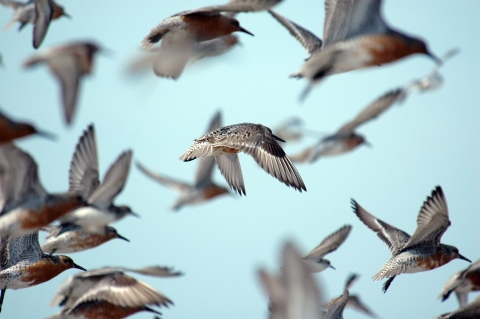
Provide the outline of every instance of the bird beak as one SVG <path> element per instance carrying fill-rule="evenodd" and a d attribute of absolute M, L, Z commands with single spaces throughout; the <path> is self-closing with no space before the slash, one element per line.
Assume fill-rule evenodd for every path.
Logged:
<path fill-rule="evenodd" d="M 241 27 L 239 27 L 239 31 L 242 32 L 246 33 L 252 36 L 254 36 L 254 34 L 253 34 L 247 30 Z"/>
<path fill-rule="evenodd" d="M 331 265 L 329 265 L 329 267 L 335 270 L 337 269 Z"/>
<path fill-rule="evenodd" d="M 443 61 L 431 53 L 429 52 L 427 52 L 427 55 L 439 66 L 441 66 L 443 63 Z"/>
<path fill-rule="evenodd" d="M 130 242 L 129 239 L 128 239 L 117 233 L 117 238 L 124 240 L 128 242 Z"/>
<path fill-rule="evenodd" d="M 86 269 L 74 263 L 74 268 L 79 269 L 84 271 L 88 271 Z"/>
<path fill-rule="evenodd" d="M 130 211 L 130 214 L 138 218 L 140 218 L 140 215 L 132 211 Z"/>
<path fill-rule="evenodd" d="M 373 146 L 370 142 L 366 141 L 364 141 L 364 145 L 370 148 L 373 148 Z"/>
<path fill-rule="evenodd" d="M 37 132 L 36 132 L 38 135 L 51 140 L 55 141 L 57 137 L 55 134 L 45 131 L 41 130 L 37 130 Z"/>
<path fill-rule="evenodd" d="M 72 19 L 72 16 L 67 13 L 65 13 L 64 11 L 63 16 L 67 18 Z"/>
<path fill-rule="evenodd" d="M 459 254 L 459 259 L 461 259 L 467 261 L 471 263 L 471 262 L 472 261 L 467 258 Z"/>

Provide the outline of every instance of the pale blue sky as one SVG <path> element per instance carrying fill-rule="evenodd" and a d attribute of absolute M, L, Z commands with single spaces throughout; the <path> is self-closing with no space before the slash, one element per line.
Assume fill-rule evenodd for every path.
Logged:
<path fill-rule="evenodd" d="M 443 267 L 429 272 L 399 276 L 384 296 L 380 283 L 370 279 L 390 257 L 389 249 L 351 211 L 349 198 L 354 197 L 369 212 L 411 234 L 415 229 L 418 210 L 435 185 L 441 185 L 446 195 L 452 224 L 441 242 L 456 246 L 464 256 L 473 260 L 480 258 L 479 240 L 480 172 L 478 147 L 480 134 L 479 51 L 480 1 L 386 0 L 383 9 L 385 19 L 395 28 L 425 39 L 434 53 L 440 56 L 454 46 L 462 50 L 441 69 L 445 82 L 441 89 L 428 93 L 411 95 L 401 106 L 395 106 L 383 116 L 357 130 L 373 144 L 373 148 L 361 147 L 347 155 L 319 160 L 314 166 L 297 166 L 309 192 L 300 193 L 280 183 L 260 169 L 250 156 L 240 155 L 247 196 L 240 198 L 223 197 L 208 204 L 184 209 L 177 214 L 167 211 L 177 195 L 148 179 L 133 166 L 125 189 L 115 203 L 130 205 L 142 218 L 128 218 L 113 225 L 130 243 L 118 239 L 96 249 L 71 255 L 75 262 L 88 269 L 107 265 L 137 267 L 155 264 L 172 266 L 185 273 L 185 277 L 170 279 L 140 277 L 173 300 L 176 305 L 162 310 L 164 318 L 266 318 L 267 300 L 257 281 L 256 272 L 260 266 L 276 268 L 284 239 L 293 239 L 305 253 L 314 247 L 326 236 L 346 223 L 354 225 L 350 236 L 341 248 L 327 257 L 338 270 L 329 269 L 315 277 L 323 282 L 328 299 L 339 296 L 348 273 L 357 272 L 362 276 L 352 288 L 381 318 L 427 318 L 456 309 L 458 304 L 453 296 L 443 304 L 436 298 L 443 285 L 452 274 L 468 266 L 467 261 L 455 260 Z M 65 127 L 60 107 L 58 86 L 45 67 L 24 71 L 21 63 L 36 51 L 31 46 L 31 25 L 19 33 L 14 29 L 0 33 L 0 49 L 5 65 L 0 71 L 0 106 L 13 117 L 30 121 L 59 135 L 54 143 L 36 136 L 18 143 L 36 159 L 44 186 L 51 192 L 67 190 L 69 163 L 78 138 L 89 123 L 95 123 L 102 177 L 109 166 L 123 150 L 133 148 L 134 158 L 153 170 L 189 181 L 193 180 L 197 161 L 183 163 L 177 159 L 205 129 L 215 109 L 223 110 L 225 125 L 246 122 L 260 123 L 271 127 L 292 114 L 303 118 L 309 128 L 325 132 L 333 131 L 386 91 L 427 74 L 435 64 L 425 56 L 413 56 L 390 65 L 333 76 L 316 88 L 301 106 L 297 101 L 306 81 L 289 79 L 288 75 L 297 70 L 308 55 L 280 24 L 267 13 L 238 15 L 241 25 L 256 35 L 238 34 L 243 45 L 222 58 L 192 66 L 177 82 L 153 77 L 133 80 L 125 76 L 126 63 L 138 52 L 141 40 L 161 20 L 177 12 L 216 3 L 209 1 L 60 1 L 72 18 L 54 21 L 41 48 L 74 40 L 91 39 L 114 52 L 96 57 L 94 74 L 84 81 L 73 126 Z M 42 318 L 55 314 L 59 309 L 48 307 L 57 287 L 77 270 L 68 270 L 51 281 L 28 289 L 7 291 L 2 313 L 3 318 Z M 276 11 L 321 36 L 323 28 L 323 1 L 285 0 Z M 284 145 L 288 153 L 313 143 L 315 139 L 306 139 L 300 144 Z M 1 7 L 0 22 L 6 25 L 13 12 Z M 366 318 L 362 314 L 346 309 L 345 318 Z M 217 170 L 213 178 L 220 184 L 227 185 Z M 131 318 L 151 318 L 152 314 L 140 313 Z"/>

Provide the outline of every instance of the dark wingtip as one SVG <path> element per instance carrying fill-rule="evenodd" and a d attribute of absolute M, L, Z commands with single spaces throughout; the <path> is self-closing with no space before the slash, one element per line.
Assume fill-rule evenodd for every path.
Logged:
<path fill-rule="evenodd" d="M 391 284 L 395 277 L 394 275 L 393 277 L 391 277 L 383 284 L 382 289 L 383 293 L 387 293 L 386 292 Z"/>

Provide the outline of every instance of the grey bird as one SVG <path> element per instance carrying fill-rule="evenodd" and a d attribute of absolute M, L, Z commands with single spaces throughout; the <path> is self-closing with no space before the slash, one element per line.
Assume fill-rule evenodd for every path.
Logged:
<path fill-rule="evenodd" d="M 24 67 L 29 68 L 42 63 L 47 64 L 50 70 L 59 82 L 61 89 L 62 104 L 66 123 L 71 124 L 74 114 L 76 108 L 81 81 L 84 76 L 92 73 L 93 65 L 93 59 L 96 53 L 101 50 L 99 46 L 91 42 L 75 42 L 53 47 L 45 50 L 41 53 L 33 56 L 24 62 Z"/>
<path fill-rule="evenodd" d="M 441 237 L 451 223 L 449 219 L 447 205 L 445 197 L 441 187 L 437 186 L 432 193 L 423 204 L 417 218 L 417 228 L 412 236 L 401 230 L 377 218 L 369 213 L 358 204 L 355 200 L 351 200 L 353 211 L 362 222 L 372 230 L 376 232 L 378 237 L 387 244 L 392 253 L 391 259 L 385 264 L 384 264 L 379 272 L 373 276 L 373 280 L 377 281 L 387 277 L 388 279 L 384 284 L 382 289 L 385 293 L 395 277 L 403 273 L 413 273 L 431 270 L 442 266 L 455 259 L 461 259 L 471 262 L 470 260 L 460 254 L 456 247 L 440 243 Z"/>
<path fill-rule="evenodd" d="M 480 318 L 480 296 L 478 296 L 474 301 L 469 304 L 462 307 L 461 307 L 455 311 L 438 316 L 436 319 L 476 319 Z"/>
<path fill-rule="evenodd" d="M 268 173 L 283 183 L 296 189 L 301 192 L 306 190 L 305 185 L 300 175 L 277 141 L 284 141 L 273 134 L 271 129 L 260 124 L 244 123 L 219 128 L 196 139 L 188 151 L 181 156 L 179 160 L 186 161 L 190 161 L 199 157 L 214 156 L 218 167 L 232 189 L 241 195 L 246 195 L 243 177 L 237 153 L 244 152 L 252 156 L 259 166 L 260 166 Z"/>
<path fill-rule="evenodd" d="M 69 191 L 81 194 L 82 198 L 87 202 L 88 206 L 82 208 L 69 213 L 61 219 L 61 224 L 73 224 L 81 226 L 88 232 L 97 233 L 104 233 L 107 225 L 116 221 L 128 215 L 139 216 L 127 206 L 118 206 L 113 203 L 114 199 L 123 189 L 125 185 L 131 165 L 132 151 L 128 150 L 121 153 L 114 163 L 110 167 L 104 177 L 102 183 L 100 183 L 99 176 L 97 148 L 94 126 L 90 124 L 80 138 L 72 158 L 69 174 Z"/>
<path fill-rule="evenodd" d="M 346 308 L 351 308 L 356 310 L 360 312 L 373 318 L 377 318 L 378 316 L 373 312 L 361 301 L 359 296 L 354 294 L 349 294 L 349 297 L 347 303 Z"/>
<path fill-rule="evenodd" d="M 376 118 L 390 108 L 394 103 L 402 101 L 404 97 L 404 92 L 402 88 L 392 90 L 381 96 L 371 103 L 365 108 L 353 119 L 341 126 L 334 134 L 326 136 L 320 140 L 314 145 L 298 153 L 291 156 L 293 162 L 313 163 L 321 157 L 343 154 L 354 149 L 362 144 L 369 145 L 364 136 L 357 134 L 355 131 L 358 127 Z"/>
<path fill-rule="evenodd" d="M 469 266 L 469 267 L 457 273 L 450 278 L 444 286 L 439 297 L 444 301 L 449 298 L 450 294 L 453 292 L 455 293 L 459 302 L 460 307 L 466 306 L 468 302 L 468 293 L 474 291 L 480 291 L 480 259 Z"/>
<path fill-rule="evenodd" d="M 329 267 L 335 269 L 331 264 L 329 260 L 322 258 L 326 255 L 334 251 L 345 241 L 349 234 L 352 228 L 352 225 L 345 225 L 327 237 L 317 246 L 304 257 L 301 259 L 308 265 L 311 272 L 321 272 Z"/>
<path fill-rule="evenodd" d="M 342 295 L 333 299 L 327 303 L 326 308 L 327 310 L 323 318 L 324 319 L 343 319 L 343 312 L 349 300 L 349 288 L 358 277 L 358 274 L 353 274 L 348 277 L 345 285 L 344 290 Z"/>
<path fill-rule="evenodd" d="M 212 156 L 200 158 L 194 183 L 192 184 L 187 183 L 176 180 L 163 175 L 157 174 L 148 169 L 139 163 L 137 163 L 137 166 L 144 174 L 163 185 L 168 187 L 178 192 L 180 195 L 172 206 L 172 210 L 178 210 L 187 205 L 191 205 L 201 203 L 207 201 L 224 194 L 229 194 L 229 192 L 226 188 L 219 186 L 212 181 L 212 175 L 215 164 L 215 160 Z M 209 125 L 207 132 L 213 131 L 221 126 L 221 112 L 216 112 Z"/>
<path fill-rule="evenodd" d="M 110 313 L 112 317 L 121 317 L 130 315 L 139 311 L 152 311 L 147 306 L 151 305 L 168 307 L 168 305 L 173 303 L 170 299 L 149 285 L 138 280 L 124 273 L 131 272 L 149 276 L 162 277 L 175 277 L 183 274 L 175 271 L 167 267 L 153 266 L 137 269 L 118 267 L 106 267 L 86 272 L 81 276 L 71 276 L 60 286 L 54 298 L 51 303 L 52 306 L 59 305 L 64 307 L 60 313 L 52 318 L 83 318 L 82 315 L 86 317 L 91 316 L 94 312 L 98 316 L 106 316 L 106 313 Z M 117 316 L 120 314 L 124 316 Z"/>
<path fill-rule="evenodd" d="M 39 180 L 37 164 L 31 156 L 11 143 L 0 144 L 0 237 L 9 236 L 19 236 L 29 234 L 35 232 L 69 212 L 71 210 L 84 206 L 85 204 L 81 197 L 77 193 L 70 192 L 51 194 L 46 191 Z"/>
<path fill-rule="evenodd" d="M 262 268 L 258 272 L 258 276 L 260 283 L 270 300 L 269 309 L 269 319 L 287 319 L 310 318 L 323 318 L 324 313 L 322 305 L 323 304 L 324 294 L 322 287 L 316 282 L 309 270 L 307 265 L 303 262 L 300 254 L 295 246 L 288 242 L 283 246 L 282 253 L 281 271 L 279 275 L 271 273 Z"/>

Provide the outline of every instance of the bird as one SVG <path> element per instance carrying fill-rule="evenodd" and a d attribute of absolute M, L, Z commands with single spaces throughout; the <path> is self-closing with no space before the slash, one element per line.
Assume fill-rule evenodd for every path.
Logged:
<path fill-rule="evenodd" d="M 57 19 L 63 16 L 70 18 L 70 15 L 66 13 L 63 7 L 51 0 L 31 0 L 25 3 L 22 3 L 10 0 L 0 0 L 0 4 L 12 8 L 14 11 L 14 16 L 10 22 L 5 26 L 4 30 L 9 29 L 16 21 L 20 22 L 19 31 L 23 29 L 26 24 L 30 23 L 34 25 L 33 30 L 33 46 L 36 50 L 40 46 L 47 32 L 51 20 Z"/>
<path fill-rule="evenodd" d="M 198 9 L 185 11 L 175 14 L 165 19 L 152 29 L 142 42 L 141 46 L 145 51 L 149 51 L 156 43 L 162 40 L 159 51 L 153 65 L 154 72 L 157 76 L 178 79 L 182 73 L 185 66 L 192 55 L 196 43 L 211 40 L 228 35 L 234 32 L 242 32 L 253 36 L 253 34 L 242 27 L 236 19 L 227 15 L 220 14 L 225 11 L 234 13 L 243 12 L 252 12 L 265 10 L 269 9 L 280 2 L 281 0 L 233 0 L 226 4 L 204 7 Z"/>
<path fill-rule="evenodd" d="M 169 307 L 167 306 L 174 303 L 169 298 L 162 294 L 152 287 L 124 273 L 130 272 L 159 277 L 175 277 L 183 274 L 180 272 L 174 271 L 167 267 L 153 266 L 138 269 L 119 267 L 106 267 L 86 272 L 81 275 L 75 275 L 70 277 L 60 286 L 51 303 L 52 306 L 58 305 L 63 307 L 62 311 L 57 315 L 50 318 L 85 318 L 90 316 L 94 313 L 96 314 L 95 318 L 122 318 L 139 311 L 147 311 L 160 313 L 146 306 L 152 305 Z"/>
<path fill-rule="evenodd" d="M 153 179 L 163 185 L 173 189 L 179 193 L 179 197 L 172 206 L 172 210 L 179 211 L 183 206 L 201 203 L 207 201 L 224 194 L 229 194 L 228 189 L 217 185 L 212 181 L 212 175 L 215 164 L 215 159 L 212 157 L 201 157 L 197 169 L 195 182 L 192 184 L 185 183 L 165 176 L 154 173 L 139 163 L 137 163 L 137 167 L 147 176 Z M 221 127 L 221 112 L 217 111 L 209 124 L 207 131 L 207 133 Z"/>
<path fill-rule="evenodd" d="M 360 299 L 358 295 L 353 294 L 349 294 L 349 297 L 346 306 L 346 308 L 351 308 L 355 309 L 360 312 L 373 318 L 377 318 L 378 316 L 367 307 Z"/>
<path fill-rule="evenodd" d="M 282 254 L 281 271 L 279 275 L 273 274 L 262 268 L 257 271 L 259 281 L 263 289 L 269 297 L 269 319 L 285 319 L 308 318 L 323 318 L 325 313 L 323 310 L 324 291 L 323 287 L 316 282 L 309 270 L 308 265 L 304 263 L 298 250 L 291 242 L 287 242 L 283 245 Z"/>
<path fill-rule="evenodd" d="M 183 161 L 190 161 L 199 157 L 214 156 L 218 167 L 232 189 L 240 195 L 246 195 L 241 169 L 237 153 L 242 152 L 251 155 L 260 167 L 265 171 L 285 184 L 301 192 L 306 190 L 305 185 L 300 175 L 277 141 L 284 141 L 272 133 L 271 129 L 260 124 L 243 123 L 222 127 L 212 131 L 194 140 L 194 144 L 179 159 Z"/>
<path fill-rule="evenodd" d="M 116 229 L 106 225 L 104 233 L 91 233 L 86 231 L 80 226 L 72 224 L 67 224 L 65 225 L 53 225 L 44 227 L 40 230 L 45 231 L 49 234 L 45 239 L 41 246 L 43 251 L 51 254 L 56 253 L 73 253 L 82 251 L 96 247 L 112 239 L 117 238 L 129 242 L 129 240 L 118 233 Z"/>
<path fill-rule="evenodd" d="M 388 277 L 382 288 L 384 294 L 396 276 L 405 273 L 413 273 L 431 270 L 442 266 L 455 259 L 460 259 L 472 262 L 460 254 L 456 247 L 439 243 L 441 237 L 451 223 L 449 219 L 446 199 L 441 187 L 437 186 L 423 204 L 418 215 L 417 222 L 417 228 L 412 236 L 401 230 L 377 218 L 369 213 L 363 208 L 353 199 L 351 201 L 353 210 L 356 215 L 367 227 L 376 232 L 378 237 L 387 244 L 392 253 L 392 257 L 388 262 L 384 264 L 379 272 L 373 276 L 373 280 L 377 281 L 382 279 Z"/>
<path fill-rule="evenodd" d="M 468 293 L 472 291 L 480 291 L 480 259 L 469 266 L 469 267 L 453 275 L 447 282 L 442 289 L 441 293 L 439 297 L 444 301 L 449 298 L 450 294 L 454 291 L 459 302 L 460 307 L 466 306 L 468 302 Z"/>
<path fill-rule="evenodd" d="M 78 265 L 68 256 L 46 254 L 41 250 L 38 239 L 38 231 L 30 234 L 17 237 L 0 237 L 0 253 L 1 257 L 0 272 L 0 287 L 1 291 L 0 300 L 0 313 L 4 300 L 6 289 L 21 289 L 37 285 L 47 281 L 55 277 L 64 271 L 68 269 L 74 268 L 86 271 L 86 269 Z"/>
<path fill-rule="evenodd" d="M 9 118 L 0 110 L 0 144 L 6 143 L 10 143 L 17 139 L 28 136 L 34 134 L 50 139 L 55 140 L 55 135 L 46 131 L 38 129 L 30 123 L 24 122 L 18 122 L 14 121 Z"/>
<path fill-rule="evenodd" d="M 69 191 L 77 193 L 81 195 L 88 205 L 79 209 L 72 211 L 61 218 L 61 224 L 73 224 L 81 226 L 86 231 L 93 233 L 105 234 L 105 226 L 119 220 L 125 216 L 130 215 L 138 217 L 128 206 L 118 206 L 113 204 L 113 200 L 124 188 L 128 175 L 131 163 L 132 151 L 128 150 L 121 153 L 114 163 L 110 166 L 101 184 L 99 180 L 98 157 L 95 129 L 91 123 L 84 132 L 79 141 L 75 149 L 72 159 L 69 172 Z"/>
<path fill-rule="evenodd" d="M 355 118 L 341 126 L 334 134 L 326 136 L 320 140 L 314 145 L 298 153 L 291 156 L 292 162 L 309 163 L 315 163 L 320 157 L 336 155 L 342 154 L 352 150 L 363 144 L 370 145 L 364 136 L 360 135 L 355 132 L 356 128 L 371 120 L 376 118 L 390 108 L 394 103 L 403 101 L 405 95 L 403 88 L 400 88 L 389 91 L 371 103 L 358 114 Z"/>
<path fill-rule="evenodd" d="M 304 134 L 303 131 L 304 122 L 301 118 L 293 116 L 293 117 L 288 118 L 281 123 L 273 129 L 273 134 L 286 141 L 286 142 L 290 142 L 297 141 L 302 138 Z"/>
<path fill-rule="evenodd" d="M 329 260 L 322 258 L 326 255 L 336 250 L 345 241 L 349 234 L 352 228 L 352 225 L 345 225 L 327 237 L 317 246 L 304 257 L 301 259 L 306 263 L 307 263 L 311 272 L 321 272 L 329 267 L 335 269 L 331 264 Z"/>
<path fill-rule="evenodd" d="M 9 236 L 20 236 L 35 232 L 72 210 L 86 205 L 78 194 L 71 192 L 52 194 L 48 193 L 41 184 L 38 174 L 38 168 L 36 163 L 30 155 L 11 143 L 0 144 L 0 237 Z"/>
<path fill-rule="evenodd" d="M 340 36 L 341 40 L 324 46 L 319 53 L 311 56 L 302 66 L 299 73 L 309 80 L 309 84 L 300 96 L 301 101 L 305 99 L 313 85 L 317 84 L 327 75 L 354 70 L 371 66 L 387 64 L 415 53 L 427 55 L 436 63 L 440 65 L 442 61 L 432 54 L 423 40 L 406 35 L 389 27 L 385 22 L 380 14 L 381 0 L 369 0 L 351 1 L 343 0 L 333 8 L 343 11 L 342 18 L 336 17 L 332 33 L 336 36 Z M 327 13 L 327 18 L 332 16 Z M 323 39 L 326 44 L 328 39 Z M 325 25 L 330 24 L 326 20 Z"/>
<path fill-rule="evenodd" d="M 101 50 L 99 46 L 92 42 L 72 42 L 61 45 L 52 47 L 39 54 L 32 56 L 24 62 L 24 68 L 29 68 L 42 63 L 46 63 L 50 70 L 60 83 L 62 101 L 64 116 L 67 125 L 71 124 L 77 104 L 81 81 L 84 76 L 92 73 L 93 65 L 93 61 L 95 54 Z"/>
<path fill-rule="evenodd" d="M 349 289 L 353 283 L 359 276 L 356 274 L 351 274 L 347 279 L 346 283 L 344 287 L 344 290 L 342 295 L 333 299 L 327 303 L 326 308 L 327 309 L 323 319 L 343 319 L 343 312 L 349 300 Z"/>
<path fill-rule="evenodd" d="M 476 319 L 480 318 L 480 296 L 478 296 L 474 301 L 469 304 L 462 307 L 461 307 L 455 311 L 438 316 L 436 319 Z"/>

